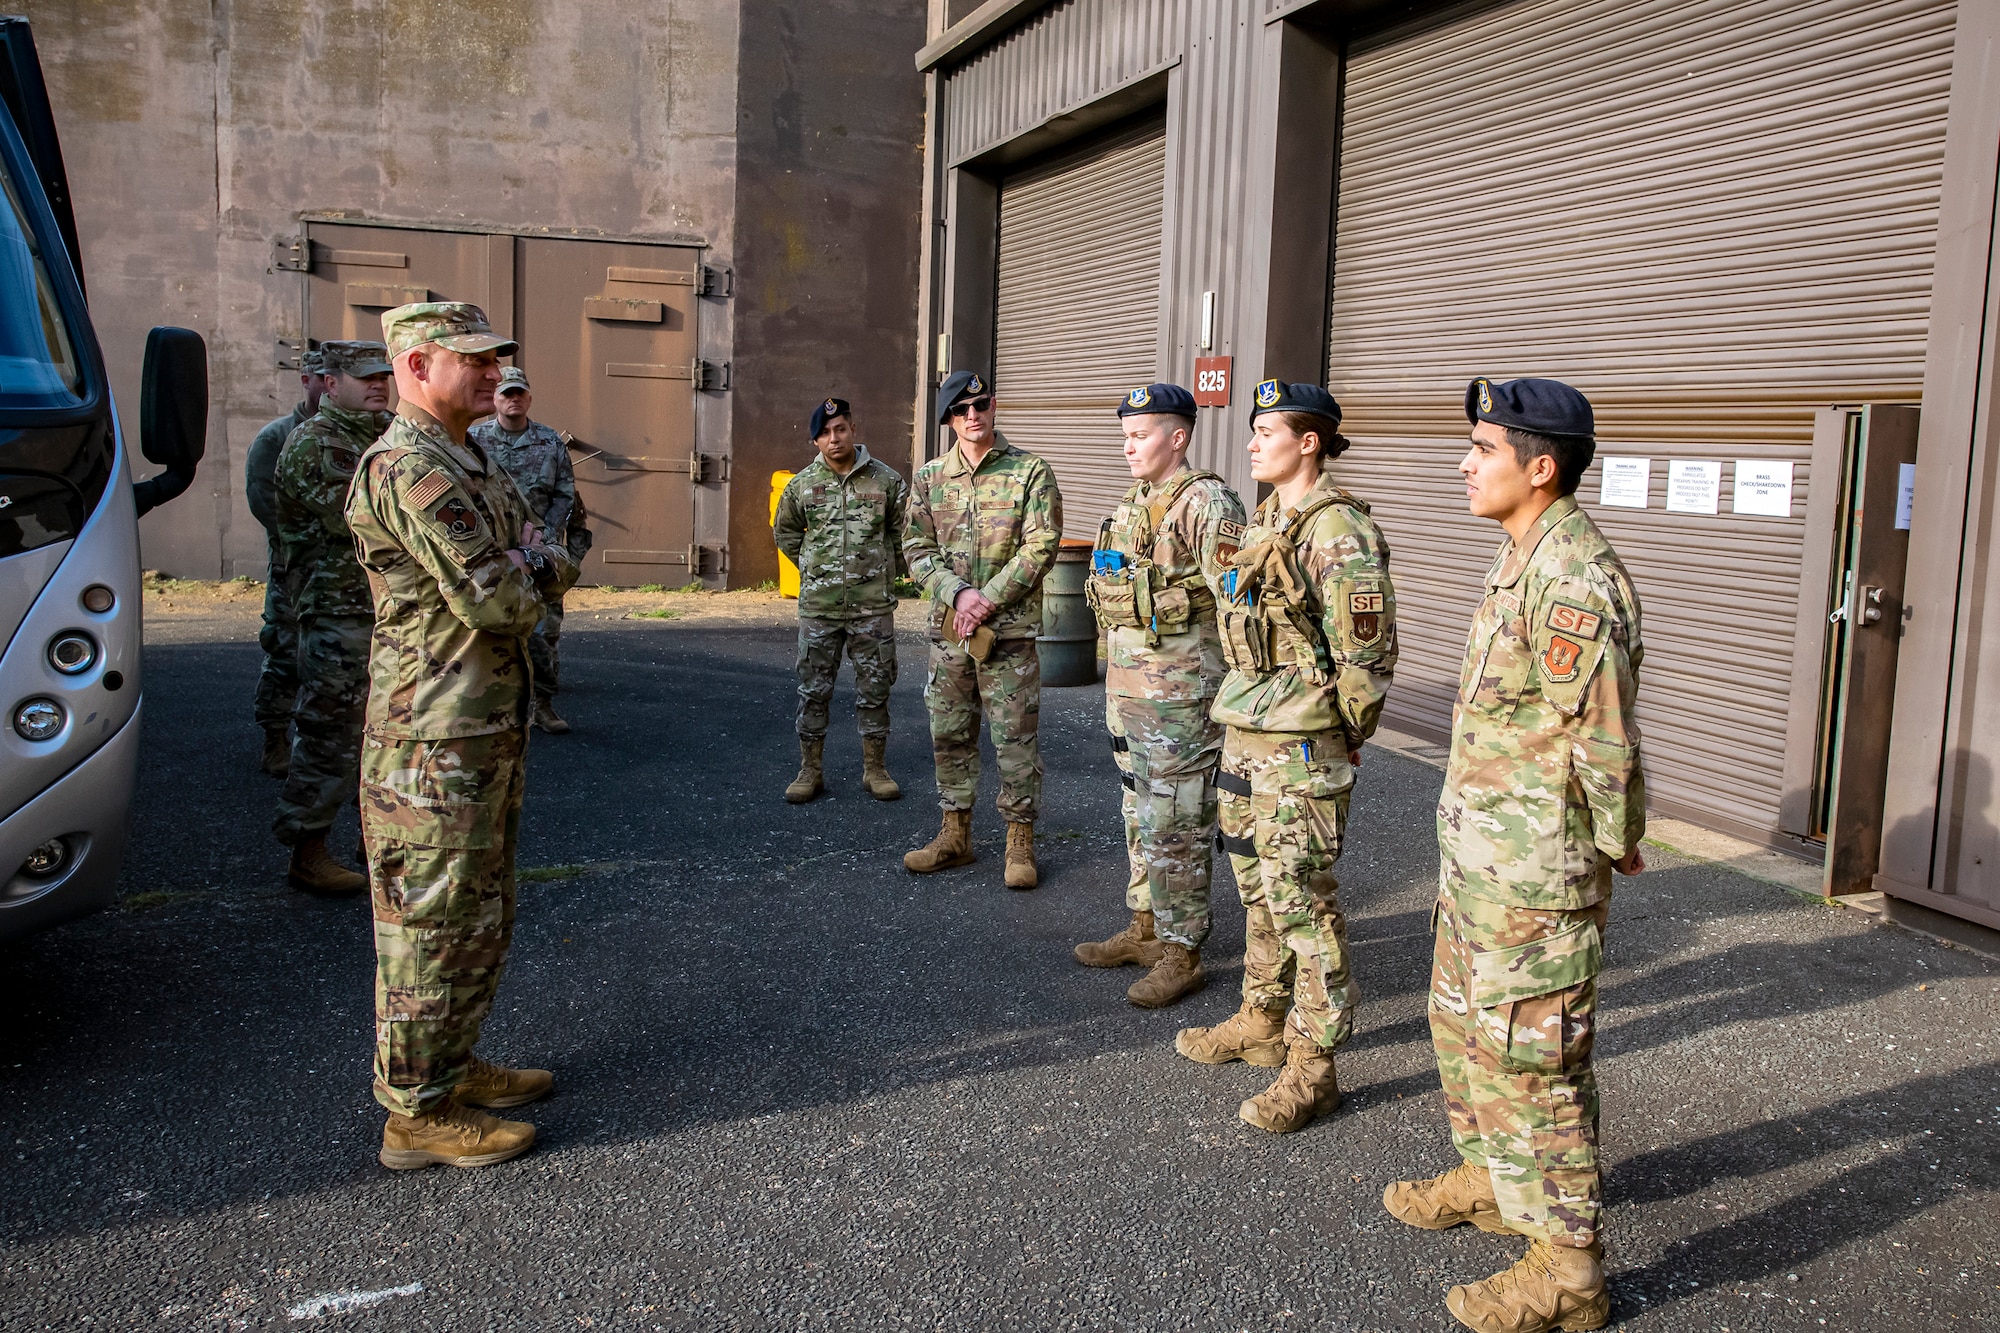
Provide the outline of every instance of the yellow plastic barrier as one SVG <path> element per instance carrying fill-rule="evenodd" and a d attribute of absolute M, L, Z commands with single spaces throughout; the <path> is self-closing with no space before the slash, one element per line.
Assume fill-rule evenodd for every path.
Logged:
<path fill-rule="evenodd" d="M 779 567 L 778 588 L 781 595 L 796 598 L 800 592 L 800 572 L 791 560 L 780 550 L 778 554 Z M 796 474 L 790 471 L 780 471 L 772 473 L 770 500 L 770 519 L 774 525 L 780 500 L 786 486 Z"/>

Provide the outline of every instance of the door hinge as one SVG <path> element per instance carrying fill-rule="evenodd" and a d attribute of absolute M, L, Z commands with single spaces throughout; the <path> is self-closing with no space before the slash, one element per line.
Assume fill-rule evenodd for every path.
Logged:
<path fill-rule="evenodd" d="M 691 575 L 697 577 L 713 575 L 720 576 L 727 571 L 727 545 L 692 545 L 688 548 L 687 565 Z"/>
<path fill-rule="evenodd" d="M 689 470 L 691 481 L 696 484 L 722 482 L 727 480 L 729 475 L 729 456 L 695 453 L 690 456 Z"/>
<path fill-rule="evenodd" d="M 280 237 L 274 242 L 273 255 L 273 267 L 278 270 L 311 272 L 312 264 L 310 243 L 305 236 Z"/>
<path fill-rule="evenodd" d="M 697 295 L 721 299 L 733 296 L 733 268 L 713 268 L 703 265 L 699 267 Z"/>
<path fill-rule="evenodd" d="M 725 391 L 730 388 L 732 362 L 715 363 L 698 359 L 693 364 L 694 387 L 699 390 Z"/>
<path fill-rule="evenodd" d="M 279 337 L 275 341 L 275 367 L 282 369 L 301 370 L 301 357 L 306 348 L 308 340 Z"/>

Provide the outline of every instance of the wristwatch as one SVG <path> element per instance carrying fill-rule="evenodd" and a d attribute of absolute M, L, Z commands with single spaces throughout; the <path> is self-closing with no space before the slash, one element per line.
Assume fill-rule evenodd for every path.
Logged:
<path fill-rule="evenodd" d="M 555 561 L 543 551 L 530 548 L 519 548 L 528 573 L 533 581 L 539 586 L 551 579 L 556 571 Z"/>

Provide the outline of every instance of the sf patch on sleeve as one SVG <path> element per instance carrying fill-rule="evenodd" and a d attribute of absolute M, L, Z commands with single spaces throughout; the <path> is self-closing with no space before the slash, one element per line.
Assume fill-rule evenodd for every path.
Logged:
<path fill-rule="evenodd" d="M 1544 696 L 1563 713 L 1574 717 L 1579 711 L 1589 682 L 1605 652 L 1608 640 L 1603 614 L 1566 601 L 1553 600 L 1535 633 L 1533 645 Z"/>
<path fill-rule="evenodd" d="M 1382 631 L 1382 618 L 1385 607 L 1385 595 L 1380 589 L 1357 588 L 1347 593 L 1347 608 L 1352 637 L 1356 645 L 1371 645 L 1381 638 Z"/>

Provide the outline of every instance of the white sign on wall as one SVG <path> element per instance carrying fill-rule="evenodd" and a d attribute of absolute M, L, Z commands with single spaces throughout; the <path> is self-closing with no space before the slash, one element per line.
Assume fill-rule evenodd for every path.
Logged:
<path fill-rule="evenodd" d="M 1898 530 L 1910 530 L 1912 522 L 1916 466 L 1912 463 L 1899 464 L 1899 479 L 1897 507 L 1894 527 Z"/>
<path fill-rule="evenodd" d="M 1667 492 L 1666 509 L 1671 512 L 1713 515 L 1718 512 L 1721 464 L 1712 460 L 1673 460 L 1670 464 Z"/>
<path fill-rule="evenodd" d="M 1740 515 L 1791 517 L 1793 466 L 1792 461 L 1738 460 L 1735 465 L 1734 512 Z"/>
<path fill-rule="evenodd" d="M 1601 482 L 1600 505 L 1611 507 L 1646 508 L 1648 503 L 1650 472 L 1650 458 L 1603 458 L 1601 462 Z"/>

